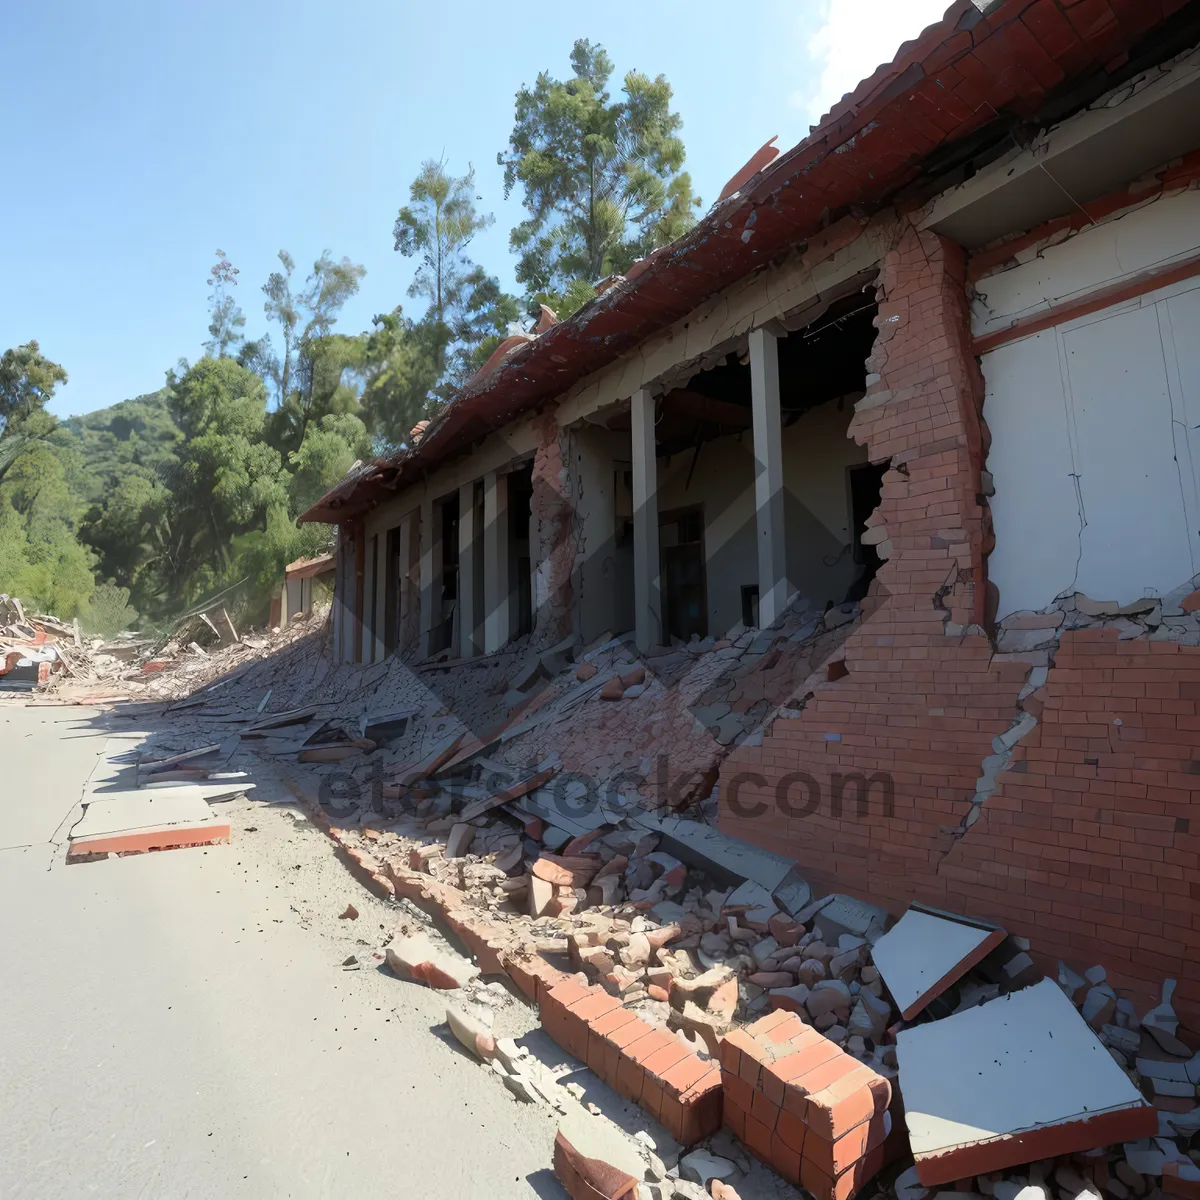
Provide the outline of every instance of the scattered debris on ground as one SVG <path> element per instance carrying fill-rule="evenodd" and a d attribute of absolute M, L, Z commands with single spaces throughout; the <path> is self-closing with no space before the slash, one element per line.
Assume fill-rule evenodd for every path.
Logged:
<path fill-rule="evenodd" d="M 338 666 L 330 660 L 323 613 L 297 620 L 292 628 L 202 655 L 183 650 L 168 668 L 111 683 L 141 701 L 113 709 L 114 716 L 162 718 L 171 730 L 138 748 L 134 779 L 138 790 L 247 788 L 245 773 L 229 770 L 233 754 L 297 780 L 358 875 L 405 910 L 402 921 L 382 933 L 374 959 L 409 984 L 446 990 L 449 1033 L 520 1101 L 586 1115 L 573 1086 L 585 1074 L 602 1080 L 671 1130 L 690 1151 L 667 1158 L 648 1150 L 630 1174 L 638 1197 L 759 1196 L 755 1158 L 817 1197 L 839 1200 L 871 1190 L 922 1200 L 941 1185 L 1002 1200 L 1157 1200 L 1158 1193 L 1197 1197 L 1200 1056 L 1173 1014 L 1169 985 L 1159 1006 L 1140 1016 L 1096 968 L 1043 983 L 1030 944 L 984 922 L 914 906 L 899 920 L 846 894 L 815 897 L 791 861 L 728 838 L 716 829 L 715 772 L 731 746 L 802 710 L 814 681 L 826 677 L 855 614 L 853 609 L 791 614 L 774 630 L 740 630 L 644 658 L 622 637 L 535 651 L 528 638 L 478 660 Z M 513 985 L 540 1006 L 543 1028 L 577 1061 L 558 1075 L 496 1032 L 496 1000 Z M 582 1179 L 589 1148 L 565 1132 L 564 1170 Z M 970 1079 L 968 1047 L 985 1064 L 1002 1059 L 985 1086 Z M 50 695 L 79 695 L 73 680 L 56 676 Z M 411 898 L 436 908 L 451 937 L 413 904 Z M 347 959 L 344 970 L 360 970 L 367 953 Z"/>

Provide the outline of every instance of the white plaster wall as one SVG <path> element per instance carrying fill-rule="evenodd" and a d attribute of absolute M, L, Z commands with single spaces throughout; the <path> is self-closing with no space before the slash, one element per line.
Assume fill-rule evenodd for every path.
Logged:
<path fill-rule="evenodd" d="M 686 482 L 692 459 L 691 451 L 658 460 L 658 501 L 659 513 L 700 504 L 704 506 L 704 540 L 709 633 L 720 636 L 741 620 L 741 586 L 757 584 L 757 545 L 755 528 L 754 463 L 749 431 L 740 439 L 728 436 L 702 446 L 690 487 Z"/>
<path fill-rule="evenodd" d="M 816 606 L 840 602 L 861 568 L 851 560 L 850 496 L 847 468 L 866 460 L 866 450 L 846 436 L 852 410 L 834 401 L 812 410 L 782 433 L 788 573 L 794 590 Z M 659 512 L 704 504 L 706 566 L 710 632 L 719 636 L 741 620 L 741 587 L 758 583 L 753 448 L 749 430 L 739 438 L 733 435 L 702 446 L 690 487 L 685 486 L 692 459 L 691 451 L 659 461 Z"/>
<path fill-rule="evenodd" d="M 997 545 L 988 562 L 988 575 L 999 591 L 999 620 L 1015 611 L 1044 608 L 1063 592 L 1078 590 L 1097 600 L 1128 601 L 1177 588 L 1200 570 L 1200 282 L 1194 279 L 1006 345 L 981 358 L 986 387 L 984 417 L 993 436 L 987 464 L 996 485 L 991 504 Z"/>
<path fill-rule="evenodd" d="M 1042 248 L 1031 259 L 979 281 L 972 309 L 973 332 L 979 337 L 1008 327 L 1016 320 L 1036 314 L 1058 304 L 1120 282 L 1146 270 L 1194 255 L 1200 245 L 1200 191 L 1187 191 L 1144 206 L 1116 219 L 1086 230 L 1060 244 Z"/>
<path fill-rule="evenodd" d="M 574 569 L 574 587 L 578 628 L 584 644 L 590 643 L 607 631 L 622 632 L 629 627 L 630 605 L 623 603 L 617 590 L 630 581 L 623 577 L 616 542 L 615 470 L 627 469 L 631 452 L 629 435 L 580 424 L 572 429 L 569 443 L 572 460 L 573 501 L 575 508 L 576 559 Z"/>
<path fill-rule="evenodd" d="M 853 405 L 834 401 L 809 411 L 791 427 L 783 430 L 783 465 L 788 498 L 785 504 L 789 576 L 794 588 L 812 604 L 823 607 L 829 600 L 839 604 L 862 568 L 851 559 L 852 530 L 848 468 L 868 461 L 867 449 L 853 441 L 847 433 Z"/>

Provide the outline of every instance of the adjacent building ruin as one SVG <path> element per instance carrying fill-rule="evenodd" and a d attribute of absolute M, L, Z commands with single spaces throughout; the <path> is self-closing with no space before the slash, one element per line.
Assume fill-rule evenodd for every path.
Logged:
<path fill-rule="evenodd" d="M 1180 1010 L 1200 1008 L 1198 883 L 1200 747 L 1200 11 L 1176 0 L 963 0 L 840 103 L 803 143 L 740 179 L 688 235 L 597 287 L 597 298 L 570 318 L 512 338 L 404 452 L 357 470 L 302 518 L 339 525 L 333 631 L 342 662 L 477 660 L 525 637 L 537 652 L 632 631 L 638 650 L 776 626 L 790 606 L 855 613 L 817 679 L 795 678 L 795 696 L 721 757 L 716 782 L 722 831 L 793 858 L 808 879 L 900 910 L 912 899 L 993 919 L 1066 960 L 1105 961 L 1111 976 L 1152 991 L 1164 975 L 1179 979 Z M 889 804 L 868 802 L 872 780 L 887 780 Z"/>

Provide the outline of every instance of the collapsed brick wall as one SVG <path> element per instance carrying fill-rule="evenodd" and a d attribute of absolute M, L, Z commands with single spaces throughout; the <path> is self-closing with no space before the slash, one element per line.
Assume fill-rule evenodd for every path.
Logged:
<path fill-rule="evenodd" d="M 1179 1014 L 1200 1012 L 1200 750 L 1200 649 L 1164 641 L 1118 640 L 1117 629 L 1076 630 L 1064 635 L 1040 698 L 1039 724 L 1015 746 L 1012 760 L 974 833 L 962 839 L 940 868 L 952 907 L 982 909 L 1015 928 L 1035 929 L 1041 951 L 1072 961 L 1104 964 L 1113 983 L 1144 984 L 1143 998 L 1157 992 L 1164 976 L 1180 980 L 1175 1002 Z"/>
<path fill-rule="evenodd" d="M 570 458 L 565 443 L 569 435 L 559 427 L 554 412 L 550 410 L 542 414 L 537 423 L 539 438 L 532 469 L 531 531 L 531 553 L 536 564 L 533 602 L 535 614 L 534 643 L 536 648 L 543 649 L 561 642 L 571 634 L 574 620 L 574 591 L 572 579 L 575 565 L 575 513 L 571 495 Z"/>
<path fill-rule="evenodd" d="M 913 899 L 1000 921 L 1041 948 L 1156 989 L 1165 973 L 1180 979 L 1181 1006 L 1200 1013 L 1196 948 L 1200 919 L 1187 910 L 1200 895 L 1192 863 L 1199 840 L 1188 831 L 1200 776 L 1191 776 L 1184 728 L 1196 739 L 1194 695 L 1179 695 L 1170 727 L 1157 719 L 1167 715 L 1130 706 L 1152 680 L 1158 688 L 1197 689 L 1200 652 L 1183 646 L 1099 642 L 1091 632 L 1070 634 L 1043 690 L 1018 702 L 1032 668 L 1020 655 L 996 655 L 982 627 L 989 615 L 985 562 L 993 541 L 981 481 L 987 434 L 980 417 L 982 380 L 969 343 L 965 255 L 960 246 L 905 225 L 881 265 L 877 343 L 868 364 L 868 388 L 849 430 L 876 462 L 891 461 L 868 537 L 886 559 L 863 606 L 863 619 L 845 643 L 845 675 L 819 688 L 796 719 L 777 721 L 758 747 L 741 746 L 726 760 L 720 778 L 720 828 L 795 859 L 816 887 L 849 891 L 899 910 Z M 1042 704 L 1042 723 L 1022 741 L 987 804 L 972 806 L 996 738 Z M 1139 766 L 1126 741 L 1149 720 L 1157 732 Z M 1134 714 L 1133 725 L 1114 741 L 1112 722 L 1121 711 Z"/>

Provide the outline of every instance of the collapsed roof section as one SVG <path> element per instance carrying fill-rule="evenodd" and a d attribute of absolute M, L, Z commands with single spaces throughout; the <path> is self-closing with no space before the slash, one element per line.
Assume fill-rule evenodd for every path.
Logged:
<path fill-rule="evenodd" d="M 492 370 L 479 372 L 429 426 L 417 445 L 355 471 L 301 516 L 300 521 L 340 523 L 363 514 L 389 494 L 522 415 L 563 394 L 576 383 L 847 213 L 864 218 L 889 202 L 917 204 L 954 185 L 1044 126 L 1078 111 L 1124 79 L 1195 42 L 1200 16 L 1194 0 L 955 0 L 941 22 L 929 27 L 833 108 L 801 143 L 769 163 L 713 208 L 683 237 L 643 259 L 577 313 L 513 348 Z"/>

